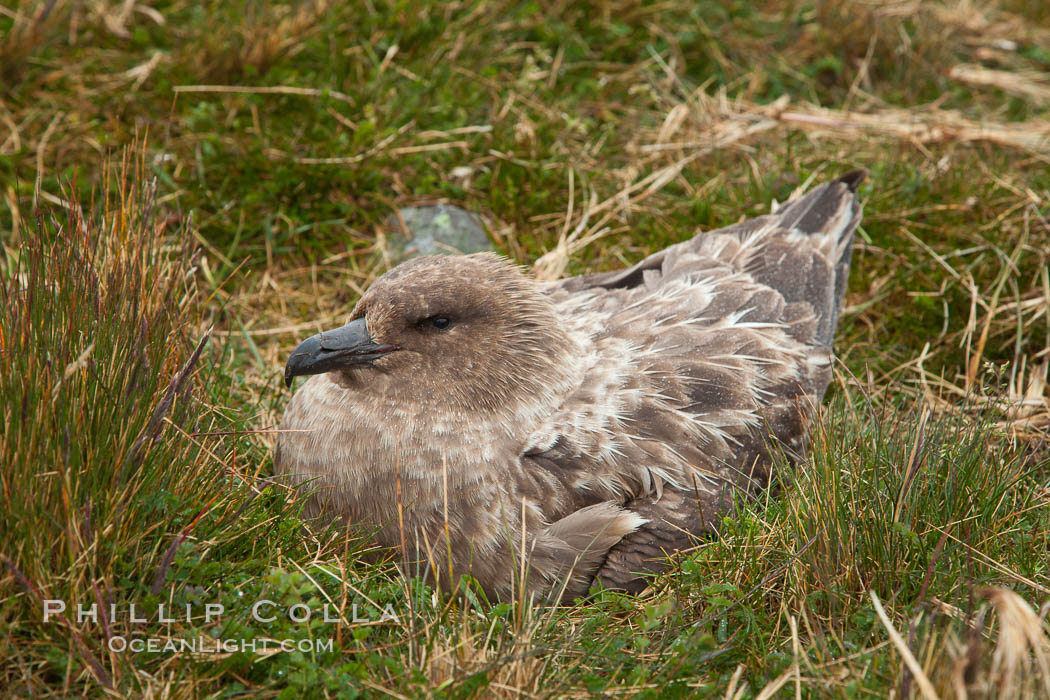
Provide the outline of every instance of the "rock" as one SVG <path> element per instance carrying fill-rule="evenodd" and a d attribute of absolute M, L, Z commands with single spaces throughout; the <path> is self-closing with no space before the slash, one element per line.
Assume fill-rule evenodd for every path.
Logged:
<path fill-rule="evenodd" d="M 387 244 L 391 260 L 395 262 L 419 255 L 450 253 L 462 253 L 467 254 L 494 250 L 478 216 L 455 206 L 446 204 L 433 205 L 404 207 L 386 219 L 384 226 L 389 233 Z M 402 229 L 402 220 L 407 231 Z"/>

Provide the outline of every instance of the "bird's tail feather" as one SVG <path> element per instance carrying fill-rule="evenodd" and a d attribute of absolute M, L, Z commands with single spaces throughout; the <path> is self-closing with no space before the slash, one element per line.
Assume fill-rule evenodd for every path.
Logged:
<path fill-rule="evenodd" d="M 820 186 L 799 198 L 785 203 L 776 212 L 704 233 L 658 252 L 626 270 L 575 277 L 559 281 L 553 288 L 572 293 L 590 288 L 631 289 L 645 285 L 654 289 L 673 278 L 710 273 L 711 264 L 741 265 L 759 282 L 779 291 L 788 303 L 803 301 L 811 303 L 818 320 L 816 342 L 830 346 L 846 288 L 855 231 L 861 217 L 855 189 L 867 174 L 862 170 L 855 170 Z"/>
<path fill-rule="evenodd" d="M 836 233 L 839 240 L 849 236 L 855 227 L 848 224 L 856 218 L 859 208 L 855 195 L 857 187 L 867 175 L 865 170 L 854 170 L 832 181 L 825 183 L 803 196 L 781 206 L 776 213 L 783 228 L 796 229 L 808 234 L 825 234 Z"/>
<path fill-rule="evenodd" d="M 782 218 L 783 226 L 812 235 L 825 236 L 835 242 L 832 264 L 834 265 L 834 292 L 826 311 L 828 315 L 821 325 L 820 340 L 830 346 L 844 299 L 848 280 L 854 240 L 854 233 L 861 220 L 861 210 L 856 195 L 856 189 L 866 176 L 866 171 L 857 169 L 817 188 L 812 192 L 786 205 L 778 214 Z"/>

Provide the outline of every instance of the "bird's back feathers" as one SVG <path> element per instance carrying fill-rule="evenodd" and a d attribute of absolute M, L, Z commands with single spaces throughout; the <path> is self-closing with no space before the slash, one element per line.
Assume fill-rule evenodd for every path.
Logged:
<path fill-rule="evenodd" d="M 540 432 L 553 448 L 526 452 L 525 464 L 577 479 L 569 510 L 601 497 L 614 500 L 647 521 L 613 547 L 597 575 L 605 584 L 635 589 L 645 581 L 634 573 L 659 569 L 663 554 L 688 547 L 730 509 L 735 492 L 750 493 L 766 484 L 776 449 L 797 459 L 804 450 L 805 423 L 831 381 L 831 342 L 845 290 L 854 231 L 859 222 L 859 206 L 853 192 L 862 175 L 853 172 L 781 207 L 777 212 L 704 234 L 654 254 L 626 271 L 566 279 L 548 290 L 566 314 L 592 314 L 603 319 L 594 341 L 605 350 L 581 383 L 579 400 L 567 399 L 572 420 L 555 416 L 560 428 Z"/>

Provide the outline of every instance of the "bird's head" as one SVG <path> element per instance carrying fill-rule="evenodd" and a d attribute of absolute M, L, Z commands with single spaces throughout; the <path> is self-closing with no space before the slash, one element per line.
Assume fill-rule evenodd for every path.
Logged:
<path fill-rule="evenodd" d="M 470 410 L 497 410 L 512 398 L 547 393 L 565 374 L 576 353 L 575 345 L 559 320 L 554 307 L 535 282 L 514 265 L 493 253 L 464 256 L 426 256 L 407 261 L 378 278 L 360 299 L 345 326 L 307 338 L 293 351 L 286 365 L 285 379 L 288 386 L 296 376 L 333 372 L 333 380 L 344 387 L 399 400 Z"/>

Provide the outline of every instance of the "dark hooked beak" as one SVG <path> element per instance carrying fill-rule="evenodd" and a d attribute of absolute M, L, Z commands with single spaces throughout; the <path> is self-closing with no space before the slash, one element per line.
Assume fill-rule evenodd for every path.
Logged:
<path fill-rule="evenodd" d="M 299 376 L 319 374 L 335 370 L 367 365 L 385 355 L 401 349 L 394 345 L 375 343 L 369 333 L 364 318 L 359 318 L 337 329 L 320 333 L 305 340 L 293 351 L 287 362 L 284 374 L 286 385 L 290 387 L 294 377 Z"/>

